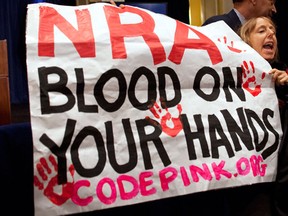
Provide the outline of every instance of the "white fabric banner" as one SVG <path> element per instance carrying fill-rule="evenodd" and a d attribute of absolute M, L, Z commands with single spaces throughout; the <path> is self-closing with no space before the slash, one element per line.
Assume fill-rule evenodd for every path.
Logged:
<path fill-rule="evenodd" d="M 282 134 L 279 118 L 278 104 L 273 82 L 269 73 L 270 65 L 251 48 L 246 44 L 222 21 L 204 27 L 190 26 L 163 15 L 135 7 L 127 6 L 123 9 L 106 3 L 99 3 L 74 7 L 41 3 L 28 5 L 26 37 L 27 51 L 27 66 L 29 86 L 30 106 L 34 148 L 34 176 L 35 214 L 40 216 L 62 215 L 110 208 L 210 190 L 273 181 L 276 173 L 278 147 Z"/>

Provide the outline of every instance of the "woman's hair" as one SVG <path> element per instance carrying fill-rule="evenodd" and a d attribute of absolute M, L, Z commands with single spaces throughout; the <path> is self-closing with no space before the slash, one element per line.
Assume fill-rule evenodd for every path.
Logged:
<path fill-rule="evenodd" d="M 239 36 L 241 37 L 243 41 L 247 43 L 247 44 L 251 46 L 250 38 L 251 34 L 251 33 L 255 28 L 257 23 L 257 19 L 260 18 L 267 20 L 276 30 L 276 26 L 274 22 L 269 18 L 264 16 L 259 16 L 261 17 L 255 17 L 250 19 L 241 26 L 238 31 Z M 276 47 L 276 51 L 275 55 L 274 60 L 277 60 L 278 58 L 278 47 Z"/>

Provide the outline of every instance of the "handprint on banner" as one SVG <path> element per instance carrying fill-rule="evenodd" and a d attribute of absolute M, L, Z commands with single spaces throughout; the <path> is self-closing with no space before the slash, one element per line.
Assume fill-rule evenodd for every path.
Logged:
<path fill-rule="evenodd" d="M 244 52 L 247 50 L 241 50 L 239 49 L 234 47 L 234 42 L 232 41 L 230 41 L 230 46 L 228 43 L 226 35 L 225 37 L 224 35 L 222 39 L 220 38 L 218 38 L 218 41 L 225 44 L 226 46 L 227 44 L 228 49 L 232 51 L 232 52 L 241 53 L 242 51 Z"/>
<path fill-rule="evenodd" d="M 254 65 L 252 61 L 249 61 L 249 65 L 245 60 L 241 66 L 242 68 L 242 87 L 254 96 L 254 97 L 260 94 L 261 92 L 261 84 L 257 84 L 255 74 L 255 69 Z M 265 78 L 265 74 L 263 71 L 262 74 L 261 78 L 262 80 Z M 250 87 L 252 84 L 253 88 Z"/>
<path fill-rule="evenodd" d="M 149 108 L 149 109 L 154 116 L 156 118 L 160 120 L 160 124 L 163 132 L 172 137 L 175 137 L 183 128 L 182 123 L 180 117 L 181 111 L 182 113 L 182 108 L 181 104 L 178 104 L 177 107 L 178 113 L 179 113 L 177 117 L 172 117 L 171 113 L 168 110 L 168 108 L 166 108 L 164 103 L 165 111 L 161 108 L 157 102 L 155 102 L 153 106 Z M 147 116 L 146 115 L 146 120 L 150 121 L 156 121 Z"/>
<path fill-rule="evenodd" d="M 68 182 L 62 185 L 58 185 L 57 164 L 55 157 L 51 155 L 50 154 L 49 159 L 50 163 L 52 167 L 53 168 L 50 168 L 46 159 L 47 158 L 41 158 L 39 162 L 36 166 L 38 173 L 41 178 L 41 181 L 35 174 L 34 179 L 34 184 L 39 190 L 43 190 L 44 188 L 44 194 L 50 201 L 59 206 L 63 204 L 69 199 L 72 197 L 74 188 L 74 178 L 73 180 L 74 173 L 74 167 L 72 164 L 69 168 L 69 171 L 72 177 L 73 181 L 72 182 Z M 55 187 L 62 187 L 62 194 L 58 194 L 54 191 L 59 188 Z M 45 189 L 44 185 L 46 185 Z"/>

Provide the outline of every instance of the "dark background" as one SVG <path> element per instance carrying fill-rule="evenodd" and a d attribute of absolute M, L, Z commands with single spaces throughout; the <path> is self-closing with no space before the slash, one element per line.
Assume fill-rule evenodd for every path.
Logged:
<path fill-rule="evenodd" d="M 163 2 L 167 2 L 167 10 L 168 14 L 167 15 L 173 18 L 189 24 L 189 0 L 155 0 L 125 0 L 125 3 L 134 2 L 144 2 L 148 3 Z"/>
<path fill-rule="evenodd" d="M 276 0 L 276 6 L 277 12 L 275 16 L 273 18 L 276 24 L 277 28 L 277 32 L 278 44 L 280 59 L 281 60 L 288 65 L 288 51 L 287 53 L 288 47 L 288 21 L 286 17 L 287 16 L 288 8 L 288 1 L 286 0 Z"/>

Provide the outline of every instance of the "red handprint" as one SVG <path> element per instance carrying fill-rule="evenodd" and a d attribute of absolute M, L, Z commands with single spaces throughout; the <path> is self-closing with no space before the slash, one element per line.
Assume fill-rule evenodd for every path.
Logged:
<path fill-rule="evenodd" d="M 183 128 L 182 123 L 180 119 L 180 115 L 182 111 L 182 107 L 179 103 L 177 106 L 177 109 L 179 113 L 178 116 L 179 117 L 172 117 L 171 113 L 168 110 L 168 108 L 165 108 L 165 113 L 162 113 L 163 110 L 161 108 L 156 101 L 153 106 L 149 108 L 149 109 L 154 116 L 155 117 L 158 119 L 160 119 L 160 124 L 163 132 L 172 137 L 175 137 Z M 150 117 L 147 116 L 146 118 L 147 120 L 151 120 Z M 168 125 L 172 124 L 171 127 Z"/>
<path fill-rule="evenodd" d="M 245 61 L 244 61 L 242 66 L 241 64 L 242 70 L 242 74 L 243 72 L 242 79 L 242 87 L 252 94 L 254 97 L 260 94 L 261 92 L 261 84 L 257 84 L 256 81 L 255 73 L 255 69 L 254 65 L 252 61 L 249 61 L 249 63 L 251 68 L 249 70 L 249 66 L 247 62 Z M 261 78 L 262 80 L 265 78 L 265 74 L 263 71 Z M 254 85 L 254 88 L 252 88 L 248 85 L 252 85 L 250 84 Z"/>
<path fill-rule="evenodd" d="M 225 37 L 224 35 L 222 39 L 218 38 L 218 41 L 227 45 L 228 49 L 232 51 L 232 52 L 241 53 L 242 51 L 245 52 L 245 50 L 241 50 L 237 48 L 234 47 L 234 42 L 232 41 L 230 41 L 230 45 L 226 44 L 228 43 L 226 35 Z"/>
<path fill-rule="evenodd" d="M 72 182 L 68 182 L 62 185 L 58 185 L 57 180 L 58 177 L 57 172 L 57 164 L 55 159 L 56 158 L 51 155 L 49 157 L 50 164 L 51 164 L 53 168 L 51 169 L 48 164 L 47 160 L 45 158 L 41 158 L 39 162 L 36 166 L 38 173 L 41 178 L 41 180 L 39 180 L 38 176 L 34 175 L 34 184 L 39 190 L 43 190 L 44 189 L 44 194 L 50 201 L 59 206 L 63 204 L 69 199 L 71 198 L 73 194 L 74 184 L 74 179 Z M 69 171 L 73 180 L 74 172 L 74 167 L 72 164 L 69 168 Z M 54 190 L 57 186 L 62 188 L 62 194 L 57 194 Z M 46 182 L 46 187 L 44 188 L 44 183 L 42 182 Z M 53 173 L 55 174 L 53 177 Z M 48 177 L 51 176 L 51 178 Z"/>

